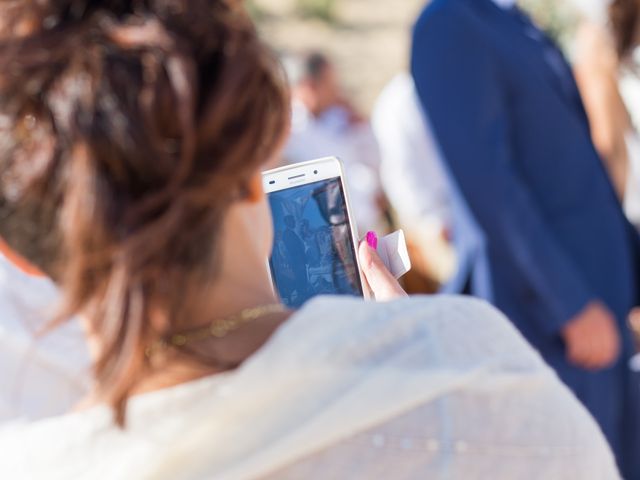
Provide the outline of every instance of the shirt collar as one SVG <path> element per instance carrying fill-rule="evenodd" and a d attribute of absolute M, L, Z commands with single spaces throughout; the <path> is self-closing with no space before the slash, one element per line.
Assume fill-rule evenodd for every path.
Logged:
<path fill-rule="evenodd" d="M 516 3 L 516 0 L 492 0 L 496 5 L 505 10 L 510 9 L 514 7 Z"/>

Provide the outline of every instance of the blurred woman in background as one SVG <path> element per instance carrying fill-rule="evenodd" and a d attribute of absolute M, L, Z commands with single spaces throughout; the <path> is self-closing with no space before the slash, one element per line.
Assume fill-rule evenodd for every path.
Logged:
<path fill-rule="evenodd" d="M 581 23 L 577 33 L 574 63 L 578 83 L 590 121 L 593 139 L 609 173 L 617 194 L 624 205 L 628 218 L 640 228 L 640 139 L 629 110 L 633 105 L 625 102 L 621 85 L 635 83 L 638 89 L 638 66 L 634 64 L 633 53 L 640 42 L 640 0 L 578 0 L 576 5 L 583 14 Z"/>
<path fill-rule="evenodd" d="M 485 304 L 470 299 L 416 298 L 378 304 L 350 298 L 318 298 L 293 313 L 276 299 L 265 264 L 273 243 L 272 221 L 262 185 L 261 169 L 281 152 L 289 116 L 289 100 L 283 76 L 270 51 L 261 43 L 240 2 L 233 0 L 65 0 L 33 2 L 14 0 L 0 4 L 0 232 L 13 261 L 47 273 L 58 285 L 65 298 L 59 321 L 75 315 L 83 321 L 93 357 L 94 390 L 73 413 L 29 424 L 13 424 L 0 427 L 0 470 L 5 478 L 51 479 L 210 478 L 371 478 L 618 479 L 612 455 L 594 421 L 505 318 Z M 365 278 L 379 301 L 405 296 L 372 247 L 364 244 L 358 250 Z"/>

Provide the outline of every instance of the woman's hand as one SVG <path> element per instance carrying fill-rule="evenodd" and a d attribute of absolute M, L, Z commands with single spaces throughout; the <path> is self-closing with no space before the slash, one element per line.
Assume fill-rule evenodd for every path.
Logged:
<path fill-rule="evenodd" d="M 377 235 L 373 232 L 368 232 L 365 239 L 359 244 L 359 256 L 360 266 L 362 270 L 369 288 L 377 301 L 387 301 L 402 297 L 406 297 L 407 293 L 403 289 L 395 278 L 389 271 L 384 264 L 376 251 L 377 245 Z"/>

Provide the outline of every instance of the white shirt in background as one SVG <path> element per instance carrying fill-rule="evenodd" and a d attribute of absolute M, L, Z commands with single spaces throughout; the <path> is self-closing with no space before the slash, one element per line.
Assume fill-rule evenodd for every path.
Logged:
<path fill-rule="evenodd" d="M 294 100 L 292 106 L 292 115 L 291 134 L 284 152 L 285 161 L 291 164 L 323 157 L 336 156 L 343 162 L 345 169 L 346 183 L 358 229 L 361 234 L 369 230 L 379 230 L 382 212 L 379 207 L 379 197 L 381 190 L 378 172 L 380 159 L 377 145 L 369 124 L 350 125 L 347 112 L 340 107 L 334 107 L 325 112 L 318 118 L 314 117 L 302 102 Z"/>
<path fill-rule="evenodd" d="M 85 395 L 89 385 L 89 357 L 80 324 L 72 321 L 39 337 L 38 332 L 54 315 L 58 299 L 58 294 L 53 284 L 47 279 L 28 276 L 17 269 L 4 257 L 0 255 L 0 422 L 16 418 L 37 419 L 67 412 Z"/>
<path fill-rule="evenodd" d="M 109 409 L 100 407 L 22 426 L 0 428 L 0 472 L 11 480 L 124 479 L 213 479 L 222 480 L 267 479 L 387 479 L 610 480 L 619 478 L 612 455 L 595 421 L 514 328 L 497 310 L 477 300 L 448 297 L 415 297 L 383 304 L 342 297 L 322 297 L 312 300 L 286 322 L 262 348 L 235 371 L 131 399 L 127 427 L 123 431 L 113 426 Z"/>
<path fill-rule="evenodd" d="M 381 179 L 386 194 L 403 228 L 424 238 L 446 229 L 450 232 L 456 255 L 454 270 L 443 290 L 447 292 L 460 292 L 471 278 L 476 288 L 474 293 L 489 301 L 492 297 L 485 237 L 474 218 L 449 171 L 431 127 L 418 98 L 413 79 L 409 74 L 404 73 L 396 76 L 385 88 L 377 100 L 372 117 L 372 122 L 381 153 Z"/>

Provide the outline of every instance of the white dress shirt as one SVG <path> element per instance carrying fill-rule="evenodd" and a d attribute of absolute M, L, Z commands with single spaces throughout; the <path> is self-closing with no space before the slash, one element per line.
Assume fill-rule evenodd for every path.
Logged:
<path fill-rule="evenodd" d="M 37 419 L 66 412 L 85 395 L 89 385 L 89 357 L 81 328 L 77 322 L 72 321 L 46 334 L 38 335 L 39 330 L 53 317 L 57 306 L 58 294 L 53 284 L 47 279 L 28 276 L 17 269 L 4 257 L 0 255 L 0 422 L 16 418 Z"/>
<path fill-rule="evenodd" d="M 397 76 L 387 85 L 377 100 L 372 118 L 372 122 L 381 152 L 381 177 L 384 189 L 403 227 L 410 230 L 418 225 L 429 225 L 433 228 L 443 228 L 450 230 L 457 257 L 457 271 L 445 286 L 443 291 L 453 293 L 462 291 L 471 276 L 475 286 L 479 288 L 474 293 L 489 301 L 492 297 L 485 237 L 469 209 L 446 165 L 428 119 L 425 115 L 410 75 L 404 73 Z"/>
<path fill-rule="evenodd" d="M 11 480 L 124 479 L 279 479 L 387 479 L 610 480 L 619 478 L 611 451 L 594 420 L 500 312 L 478 300 L 449 297 L 415 297 L 382 304 L 342 297 L 322 297 L 312 300 L 286 322 L 262 348 L 234 372 L 132 398 L 124 431 L 115 427 L 108 408 L 100 407 L 22 426 L 0 428 L 0 472 Z"/>

